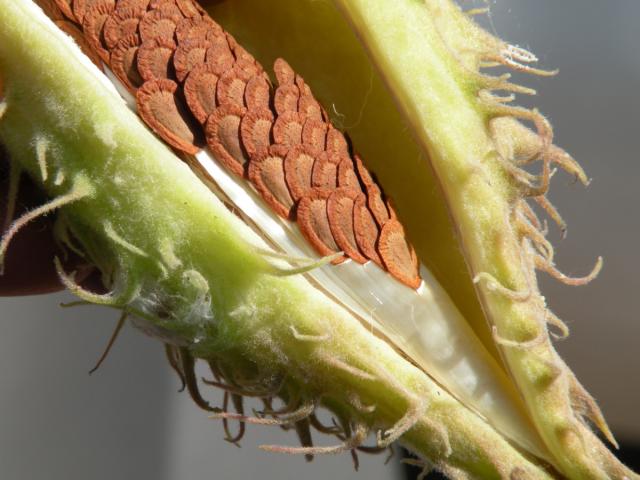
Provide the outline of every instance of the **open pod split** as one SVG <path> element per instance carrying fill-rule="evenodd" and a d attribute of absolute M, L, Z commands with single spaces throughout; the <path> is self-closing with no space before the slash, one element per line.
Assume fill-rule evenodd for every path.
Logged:
<path fill-rule="evenodd" d="M 88 292 L 56 261 L 60 280 L 84 302 L 111 307 L 165 344 L 168 359 L 197 404 L 224 422 L 229 441 L 238 442 L 246 424 L 291 426 L 296 430 L 302 446 L 262 446 L 267 450 L 308 455 L 347 452 L 381 453 L 397 440 L 416 453 L 425 469 L 436 468 L 452 478 L 638 478 L 618 462 L 589 427 L 593 425 L 615 444 L 597 405 L 552 348 L 550 327 L 566 336 L 566 326 L 549 310 L 537 287 L 536 272 L 542 271 L 570 284 L 583 284 L 599 273 L 601 259 L 585 278 L 569 278 L 558 271 L 534 203 L 564 230 L 564 222 L 545 196 L 554 169 L 562 169 L 586 183 L 586 175 L 572 158 L 552 144 L 552 128 L 540 113 L 511 105 L 513 94 L 533 92 L 490 70 L 498 66 L 540 75 L 533 54 L 500 41 L 476 27 L 469 13 L 447 0 L 221 1 L 207 9 L 189 0 L 0 0 L 0 140 L 10 154 L 15 179 L 23 171 L 46 190 L 52 201 L 14 221 L 0 242 L 0 260 L 15 232 L 32 219 L 57 210 L 56 239 L 97 265 L 110 294 Z M 223 406 L 210 405 L 193 369 L 197 360 L 208 362 L 212 377 L 203 382 L 225 390 Z M 265 407 L 256 417 L 244 413 L 243 397 L 260 397 Z M 337 437 L 334 447 L 314 446 L 312 430 Z M 322 406 L 335 414 L 335 425 L 321 425 L 314 412 Z M 343 108 L 349 110 L 353 125 L 344 125 Z M 233 420 L 242 426 L 236 435 L 228 427 Z"/>

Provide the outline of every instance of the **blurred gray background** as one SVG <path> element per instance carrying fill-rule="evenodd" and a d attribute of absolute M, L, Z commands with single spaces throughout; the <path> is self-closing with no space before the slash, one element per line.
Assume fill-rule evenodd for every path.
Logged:
<path fill-rule="evenodd" d="M 89 307 L 61 310 L 58 303 L 71 299 L 66 294 L 59 294 L 36 298 L 0 299 L 0 466 L 6 479 L 169 479 L 286 478 L 327 479 L 366 478 L 370 480 L 400 477 L 402 470 L 395 462 L 383 467 L 384 456 L 362 456 L 360 473 L 353 473 L 349 456 L 318 458 L 309 466 L 300 458 L 280 457 L 257 450 L 260 443 L 296 443 L 292 434 L 257 427 L 250 428 L 241 449 L 223 441 L 222 427 L 196 408 L 186 394 L 177 394 L 179 383 L 166 364 L 161 345 L 126 326 L 104 367 L 90 378 L 87 373 L 97 359 L 117 320 L 117 312 Z M 638 208 L 640 165 L 638 158 L 640 95 L 640 2 L 636 0 L 587 1 L 583 0 L 501 0 L 491 3 L 491 17 L 481 21 L 513 43 L 529 48 L 540 56 L 542 67 L 560 67 L 560 75 L 552 79 L 526 79 L 527 83 L 540 91 L 534 103 L 554 122 L 557 142 L 580 160 L 593 182 L 586 190 L 561 174 L 555 178 L 551 197 L 569 222 L 568 238 L 560 242 L 555 233 L 558 263 L 566 272 L 578 274 L 588 271 L 598 255 L 605 256 L 605 268 L 598 280 L 585 288 L 569 288 L 543 278 L 543 289 L 553 310 L 574 329 L 570 338 L 558 345 L 563 355 L 601 405 L 614 431 L 622 442 L 640 444 L 640 379 L 637 351 L 640 329 L 637 312 L 640 282 L 640 218 Z"/>

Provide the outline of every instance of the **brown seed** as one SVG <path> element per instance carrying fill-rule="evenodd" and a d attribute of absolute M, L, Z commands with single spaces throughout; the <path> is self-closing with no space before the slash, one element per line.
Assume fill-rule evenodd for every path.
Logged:
<path fill-rule="evenodd" d="M 138 70 L 137 63 L 137 57 L 140 44 L 139 36 L 136 34 L 124 37 L 120 40 L 111 54 L 111 60 L 110 65 L 113 72 L 123 83 L 131 91 L 135 91 L 144 82 Z"/>
<path fill-rule="evenodd" d="M 321 189 L 314 189 L 303 197 L 300 201 L 297 207 L 297 221 L 300 229 L 303 235 L 316 250 L 319 254 L 324 256 L 331 255 L 339 251 L 339 247 L 336 243 L 331 230 L 327 210 L 327 201 L 332 192 Z M 343 262 L 345 259 L 344 257 L 333 261 L 334 265 Z"/>
<path fill-rule="evenodd" d="M 225 34 L 229 45 L 232 51 L 237 62 L 257 63 L 254 57 L 248 52 L 237 42 L 233 36 L 226 32 Z"/>
<path fill-rule="evenodd" d="M 299 113 L 288 111 L 283 114 L 279 115 L 276 120 L 273 129 L 273 134 L 275 143 L 284 145 L 291 147 L 302 143 L 302 133 L 303 125 Z"/>
<path fill-rule="evenodd" d="M 357 191 L 362 192 L 362 188 L 354 168 L 352 159 L 349 157 L 344 157 L 338 165 L 338 186 L 341 188 L 346 188 Z"/>
<path fill-rule="evenodd" d="M 105 21 L 103 34 L 106 46 L 111 51 L 118 43 L 124 37 L 137 34 L 138 30 L 138 26 L 144 13 L 132 8 L 115 10 L 109 18 Z"/>
<path fill-rule="evenodd" d="M 382 260 L 376 248 L 380 230 L 371 212 L 366 205 L 366 199 L 364 194 L 359 194 L 356 199 L 354 206 L 354 230 L 356 242 L 361 252 L 369 259 L 382 267 Z"/>
<path fill-rule="evenodd" d="M 367 204 L 378 224 L 381 227 L 391 218 L 387 209 L 387 204 L 383 197 L 381 189 L 375 184 L 372 184 L 365 186 L 367 199 Z"/>
<path fill-rule="evenodd" d="M 168 40 L 162 37 L 159 37 L 155 39 L 143 41 L 138 50 L 137 61 L 137 65 L 139 73 L 145 81 L 156 79 L 171 79 L 175 78 L 175 73 L 172 60 L 176 45 L 172 40 Z"/>
<path fill-rule="evenodd" d="M 298 103 L 298 111 L 304 116 L 308 119 L 313 119 L 317 121 L 326 122 L 326 116 L 322 108 L 315 98 L 310 94 L 305 93 L 301 93 Z"/>
<path fill-rule="evenodd" d="M 339 189 L 332 192 L 327 201 L 327 213 L 332 234 L 339 248 L 350 258 L 359 263 L 363 264 L 367 262 L 367 258 L 360 253 L 356 242 L 354 228 L 354 205 L 356 200 L 361 193 L 357 191 L 346 189 Z"/>
<path fill-rule="evenodd" d="M 59 20 L 54 22 L 59 28 L 70 36 L 80 48 L 87 57 L 101 70 L 103 69 L 103 62 L 95 51 L 87 42 L 85 37 L 77 24 L 67 20 Z"/>
<path fill-rule="evenodd" d="M 72 0 L 53 0 L 56 5 L 64 16 L 71 21 L 76 22 L 77 20 L 73 12 L 72 7 Z"/>
<path fill-rule="evenodd" d="M 177 0 L 176 2 L 178 7 L 181 11 L 186 17 L 196 17 L 201 16 L 207 14 L 195 1 L 191 0 Z"/>
<path fill-rule="evenodd" d="M 364 165 L 361 158 L 358 154 L 354 154 L 354 163 L 356 171 L 360 180 L 365 187 L 371 186 L 372 185 L 376 186 L 376 182 L 370 173 Z"/>
<path fill-rule="evenodd" d="M 213 65 L 217 74 L 222 77 L 231 70 L 235 70 L 235 76 L 241 79 L 246 83 L 250 77 L 240 70 L 234 68 L 234 57 L 224 36 L 217 36 L 210 39 L 211 45 L 207 51 L 206 58 L 206 63 L 209 63 Z"/>
<path fill-rule="evenodd" d="M 175 0 L 150 0 L 148 7 L 148 11 L 159 11 L 166 15 L 178 18 L 184 18 L 184 15 L 179 8 Z"/>
<path fill-rule="evenodd" d="M 310 88 L 306 83 L 301 75 L 297 74 L 296 73 L 294 80 L 294 82 L 299 89 L 301 94 L 312 95 L 311 89 Z"/>
<path fill-rule="evenodd" d="M 284 160 L 288 152 L 286 147 L 278 145 L 273 145 L 266 151 L 254 158 L 249 162 L 248 173 L 249 178 L 256 189 L 265 201 L 277 214 L 285 218 L 291 218 L 292 210 L 294 202 L 290 194 L 286 183 L 284 169 Z"/>
<path fill-rule="evenodd" d="M 192 37 L 178 43 L 177 49 L 174 54 L 173 61 L 177 80 L 183 82 L 194 67 L 204 64 L 207 50 L 210 45 L 205 39 Z"/>
<path fill-rule="evenodd" d="M 317 188 L 332 190 L 338 188 L 338 166 L 340 162 L 340 158 L 331 155 L 327 152 L 323 152 L 317 157 L 313 167 L 312 178 L 312 185 Z"/>
<path fill-rule="evenodd" d="M 148 7 L 149 10 L 153 9 L 157 9 L 168 3 L 171 4 L 175 5 L 175 0 L 150 0 Z"/>
<path fill-rule="evenodd" d="M 248 162 L 248 157 L 244 151 L 241 141 L 240 132 L 240 128 L 241 120 L 247 112 L 246 109 L 232 104 L 226 104 L 218 107 L 208 118 L 205 129 L 205 133 L 208 145 L 217 160 L 223 164 L 230 171 L 239 176 L 244 176 L 246 163 Z"/>
<path fill-rule="evenodd" d="M 105 63 L 108 63 L 110 54 L 106 47 L 104 36 L 104 25 L 106 21 L 115 9 L 115 0 L 95 0 L 85 11 L 84 19 L 82 24 L 84 34 L 88 44 L 94 49 Z"/>
<path fill-rule="evenodd" d="M 274 120 L 273 113 L 268 109 L 262 109 L 258 110 L 248 110 L 247 114 L 243 117 L 241 124 L 241 139 L 249 158 L 253 160 L 255 157 L 262 156 L 268 151 L 271 143 L 271 132 Z"/>
<path fill-rule="evenodd" d="M 279 58 L 275 61 L 273 69 L 279 86 L 280 85 L 294 84 L 295 80 L 295 73 L 288 63 L 281 58 Z"/>
<path fill-rule="evenodd" d="M 71 12 L 72 16 L 70 17 L 64 14 L 58 4 L 58 0 L 36 0 L 37 5 L 42 9 L 46 16 L 47 16 L 54 22 L 62 20 L 70 20 L 75 22 L 75 18 Z M 70 3 L 66 2 L 63 8 L 70 8 Z"/>
<path fill-rule="evenodd" d="M 292 84 L 285 84 L 277 87 L 275 91 L 274 104 L 275 109 L 279 116 L 287 112 L 297 112 L 298 110 L 299 90 L 297 86 Z"/>
<path fill-rule="evenodd" d="M 416 289 L 420 286 L 421 280 L 419 273 L 419 266 L 417 257 L 413 249 L 406 239 L 402 225 L 396 220 L 390 220 L 382 227 L 378 244 L 378 249 L 384 265 L 391 275 L 403 283 L 411 288 Z"/>
<path fill-rule="evenodd" d="M 199 149 L 196 145 L 199 127 L 192 121 L 188 112 L 176 95 L 179 86 L 172 80 L 160 79 L 145 82 L 136 95 L 139 114 L 146 123 L 161 137 L 169 144 L 179 150 L 191 155 L 198 153 Z"/>
<path fill-rule="evenodd" d="M 328 124 L 313 118 L 307 118 L 304 122 L 302 133 L 302 138 L 303 144 L 308 145 L 315 154 L 318 155 L 324 151 L 326 146 L 326 136 L 328 128 Z"/>
<path fill-rule="evenodd" d="M 254 57 L 250 54 L 239 44 L 237 42 L 233 36 L 226 32 L 227 41 L 235 58 L 235 67 L 246 72 L 250 78 L 251 77 L 264 74 L 264 71 L 261 65 L 256 61 Z"/>
<path fill-rule="evenodd" d="M 223 29 L 212 19 L 208 16 L 196 16 L 181 19 L 176 27 L 176 37 L 179 42 L 192 38 L 202 38 L 207 40 L 211 40 L 215 37 L 225 37 Z"/>
<path fill-rule="evenodd" d="M 397 220 L 398 219 L 397 214 L 393 206 L 393 202 L 390 198 L 386 198 L 386 204 L 387 210 L 391 219 Z"/>
<path fill-rule="evenodd" d="M 175 12 L 168 9 L 159 8 L 161 9 L 147 11 L 142 18 L 139 25 L 139 30 L 141 38 L 143 42 L 161 38 L 168 41 L 173 41 L 177 23 L 184 18 L 179 11 Z"/>
<path fill-rule="evenodd" d="M 218 77 L 212 70 L 210 65 L 204 64 L 195 67 L 188 76 L 184 84 L 184 91 L 186 102 L 194 116 L 201 124 L 205 124 L 209 116 L 216 109 L 216 86 L 218 81 Z"/>
<path fill-rule="evenodd" d="M 333 125 L 329 124 L 326 140 L 326 149 L 330 154 L 340 156 L 349 156 L 349 147 L 347 142 L 343 133 L 333 127 Z"/>
<path fill-rule="evenodd" d="M 233 69 L 229 70 L 222 74 L 218 83 L 216 97 L 219 105 L 232 104 L 241 107 L 245 106 L 244 101 L 246 85 L 246 81 L 240 78 L 238 70 Z"/>
<path fill-rule="evenodd" d="M 253 110 L 257 110 L 269 108 L 271 92 L 271 87 L 267 79 L 261 75 L 253 76 L 246 85 L 244 99 L 248 109 Z"/>
<path fill-rule="evenodd" d="M 83 25 L 85 16 L 90 7 L 99 0 L 72 0 L 71 2 L 73 15 L 79 24 Z"/>
<path fill-rule="evenodd" d="M 315 154 L 305 145 L 297 145 L 290 149 L 285 159 L 284 168 L 286 181 L 293 200 L 298 201 L 313 189 L 312 180 L 312 174 L 315 161 Z"/>
<path fill-rule="evenodd" d="M 149 5 L 150 0 L 119 0 L 116 5 L 115 11 L 118 12 L 130 9 L 141 15 L 145 13 Z"/>

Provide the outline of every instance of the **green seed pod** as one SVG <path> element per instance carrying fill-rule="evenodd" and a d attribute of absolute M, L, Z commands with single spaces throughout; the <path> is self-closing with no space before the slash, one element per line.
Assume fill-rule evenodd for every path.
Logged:
<path fill-rule="evenodd" d="M 302 447 L 262 446 L 265 450 L 308 455 L 383 450 L 397 440 L 420 456 L 424 468 L 435 468 L 454 478 L 638 478 L 611 455 L 585 422 L 589 419 L 615 444 L 597 406 L 552 347 L 548 326 L 565 327 L 548 309 L 538 289 L 535 272 L 540 269 L 569 284 L 581 284 L 598 275 L 601 259 L 588 277 L 572 280 L 556 270 L 551 246 L 528 202 L 537 202 L 562 226 L 561 218 L 545 197 L 553 166 L 587 180 L 577 163 L 552 143 L 552 128 L 539 112 L 513 106 L 496 92 L 531 93 L 528 89 L 480 70 L 494 64 L 540 75 L 548 74 L 531 66 L 536 57 L 484 33 L 449 0 L 334 0 L 322 15 L 311 16 L 299 0 L 224 2 L 211 8 L 211 14 L 238 37 L 233 37 L 191 0 L 39 2 L 49 17 L 31 0 L 0 0 L 0 137 L 16 170 L 25 171 L 52 199 L 14 222 L 0 243 L 0 260 L 16 231 L 36 217 L 57 210 L 57 239 L 98 266 L 109 294 L 86 291 L 57 259 L 56 268 L 63 284 L 85 302 L 110 306 L 165 343 L 168 359 L 198 405 L 224 421 L 296 427 Z M 379 131 L 359 130 L 350 140 L 340 130 L 337 116 L 327 113 L 332 72 L 319 72 L 296 36 L 320 27 L 341 46 L 335 58 L 371 71 L 371 114 L 380 119 Z M 210 405 L 201 394 L 194 370 L 196 359 L 207 362 L 226 399 L 222 408 Z M 267 51 L 270 27 L 290 36 L 290 64 Z M 243 412 L 243 396 L 262 397 L 265 416 L 249 417 Z M 465 261 L 470 274 L 453 293 L 460 276 L 446 272 L 437 279 L 428 269 L 437 263 L 463 272 Z M 273 19 L 267 26 L 238 25 L 234 11 L 253 8 L 255 20 Z M 337 436 L 335 447 L 313 447 L 311 429 Z M 319 406 L 333 411 L 336 427 L 321 426 L 314 413 Z M 443 224 L 435 236 L 424 236 L 425 224 Z M 537 162 L 542 172 L 534 176 L 522 167 Z M 275 412 L 270 405 L 277 397 L 287 406 Z M 298 68 L 315 81 L 312 87 L 296 72 Z M 442 192 L 438 199 L 427 195 L 437 185 Z M 447 229 L 449 213 L 457 238 Z M 227 412 L 229 398 L 237 412 Z"/>

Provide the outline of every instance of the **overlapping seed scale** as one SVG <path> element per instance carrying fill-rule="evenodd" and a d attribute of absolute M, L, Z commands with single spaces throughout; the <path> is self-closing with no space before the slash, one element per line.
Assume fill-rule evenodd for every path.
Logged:
<path fill-rule="evenodd" d="M 321 256 L 344 252 L 334 263 L 350 259 L 359 263 L 373 261 L 406 285 L 416 289 L 420 284 L 417 258 L 388 200 L 343 133 L 335 128 L 303 79 L 281 58 L 273 66 L 275 82 L 271 81 L 259 63 L 192 0 L 53 0 L 63 15 L 83 31 L 86 42 L 136 97 L 140 116 L 166 143 L 179 151 L 192 155 L 206 145 L 217 159 L 231 172 L 249 182 L 277 215 L 297 222 L 303 235 Z"/>

